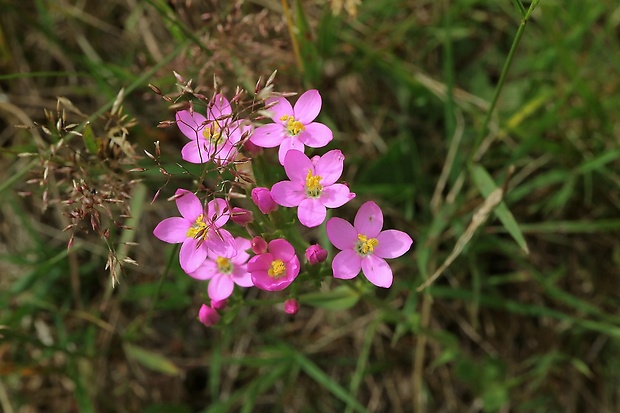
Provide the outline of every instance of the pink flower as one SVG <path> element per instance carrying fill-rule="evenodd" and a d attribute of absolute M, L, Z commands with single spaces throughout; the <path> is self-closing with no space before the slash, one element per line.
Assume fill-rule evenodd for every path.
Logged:
<path fill-rule="evenodd" d="M 268 188 L 261 187 L 257 187 L 251 190 L 251 195 L 252 199 L 259 209 L 263 214 L 267 214 L 276 210 L 278 207 L 273 198 Z"/>
<path fill-rule="evenodd" d="M 241 139 L 243 130 L 240 121 L 232 121 L 232 111 L 229 101 L 219 93 L 207 107 L 207 116 L 187 110 L 177 112 L 176 117 L 177 125 L 183 134 L 192 141 L 182 148 L 181 154 L 184 160 L 193 163 L 203 163 L 211 161 L 219 165 L 224 165 L 231 161 L 238 153 L 237 145 Z"/>
<path fill-rule="evenodd" d="M 300 269 L 300 263 L 291 244 L 284 239 L 275 239 L 270 242 L 268 246 L 268 252 L 254 256 L 250 260 L 247 267 L 255 286 L 266 291 L 279 291 L 284 289 L 292 283 L 299 273 Z"/>
<path fill-rule="evenodd" d="M 328 252 L 319 245 L 315 244 L 310 246 L 306 250 L 305 255 L 307 260 L 309 264 L 314 265 L 323 262 L 327 259 Z"/>
<path fill-rule="evenodd" d="M 229 253 L 222 256 L 209 251 L 208 257 L 196 270 L 187 274 L 195 279 L 204 280 L 210 280 L 208 287 L 208 294 L 210 299 L 214 302 L 225 300 L 232 294 L 235 284 L 244 287 L 249 287 L 253 286 L 251 277 L 247 270 L 247 262 L 250 256 L 246 251 L 250 248 L 250 241 L 244 238 L 235 237 L 236 249 L 233 254 Z"/>
<path fill-rule="evenodd" d="M 303 152 L 306 145 L 315 148 L 319 148 L 328 144 L 333 138 L 332 132 L 325 124 L 313 122 L 320 112 L 322 100 L 318 91 L 313 89 L 307 91 L 300 96 L 294 107 L 283 97 L 272 98 L 267 100 L 267 105 L 271 105 L 268 110 L 272 113 L 271 119 L 276 123 L 261 126 L 256 129 L 250 138 L 251 142 L 260 147 L 269 148 L 279 146 L 279 161 L 283 165 L 286 153 L 291 149 Z"/>
<path fill-rule="evenodd" d="M 165 242 L 172 243 L 182 243 L 179 256 L 180 265 L 185 272 L 190 273 L 196 270 L 207 257 L 207 251 L 211 250 L 215 253 L 223 256 L 236 253 L 233 236 L 227 231 L 221 228 L 229 219 L 228 205 L 224 199 L 214 199 L 207 204 L 206 213 L 203 205 L 196 195 L 184 189 L 178 189 L 175 194 L 175 201 L 181 217 L 166 218 L 157 225 L 153 232 L 156 237 Z"/>
<path fill-rule="evenodd" d="M 406 253 L 410 248 L 413 242 L 410 236 L 402 231 L 394 230 L 381 231 L 383 224 L 383 217 L 381 209 L 373 201 L 368 201 L 360 207 L 355 217 L 354 226 L 340 218 L 332 218 L 327 222 L 326 227 L 328 237 L 335 247 L 341 250 L 333 259 L 332 266 L 334 277 L 342 279 L 351 279 L 357 276 L 361 269 L 368 280 L 376 286 L 386 288 L 390 287 L 393 281 L 393 277 L 391 269 L 384 259 L 389 258 L 396 258 Z"/>
<path fill-rule="evenodd" d="M 349 188 L 343 184 L 335 184 L 342 174 L 344 157 L 340 150 L 331 150 L 321 157 L 315 156 L 310 160 L 304 153 L 297 151 L 291 151 L 285 156 L 284 167 L 290 181 L 282 181 L 273 185 L 271 195 L 277 204 L 287 207 L 298 207 L 298 217 L 300 222 L 307 227 L 314 227 L 319 225 L 325 220 L 327 207 L 332 208 L 337 208 L 354 198 L 355 194 L 350 192 Z"/>
<path fill-rule="evenodd" d="M 298 301 L 295 299 L 287 299 L 284 304 L 284 309 L 287 314 L 292 315 L 296 314 L 298 311 L 300 306 Z"/>
<path fill-rule="evenodd" d="M 201 323 L 205 325 L 206 327 L 210 327 L 217 324 L 219 321 L 220 316 L 215 309 L 204 304 L 203 304 L 199 311 L 198 317 Z"/>

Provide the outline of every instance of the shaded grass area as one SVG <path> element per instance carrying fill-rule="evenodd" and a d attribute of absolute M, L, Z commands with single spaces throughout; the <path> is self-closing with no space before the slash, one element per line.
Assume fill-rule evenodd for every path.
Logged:
<path fill-rule="evenodd" d="M 185 3 L 160 1 L 40 2 L 1 1 L 0 73 L 1 171 L 0 244 L 0 404 L 4 411 L 122 411 L 445 412 L 616 412 L 620 406 L 619 357 L 620 319 L 616 314 L 619 300 L 620 158 L 617 115 L 620 105 L 619 7 L 612 1 L 555 2 L 542 0 L 528 18 L 501 91 L 497 87 L 521 22 L 530 7 L 529 2 L 364 0 L 356 16 L 334 15 L 326 4 L 291 2 L 290 19 L 295 22 L 300 60 L 296 60 L 281 3 L 265 1 Z M 150 236 L 155 223 L 173 213 L 171 204 L 148 201 L 165 180 L 146 158 L 139 163 L 153 170 L 144 173 L 145 200 L 129 253 L 141 266 L 130 267 L 113 290 L 105 268 L 107 249 L 95 234 L 82 235 L 68 254 L 65 217 L 54 207 L 41 214 L 41 192 L 25 183 L 38 167 L 31 159 L 16 157 L 50 139 L 36 130 L 15 129 L 14 124 L 45 123 L 43 108 L 55 110 L 57 95 L 69 98 L 87 117 L 69 114 L 77 124 L 110 110 L 121 88 L 125 87 L 124 112 L 138 120 L 129 137 L 140 153 L 160 140 L 163 158 L 172 169 L 183 141 L 175 129 L 156 129 L 159 121 L 172 118 L 172 112 L 146 85 L 152 83 L 168 93 L 175 90 L 174 70 L 212 93 L 213 76 L 226 93 L 233 94 L 236 84 L 252 91 L 257 78 L 278 69 L 277 90 L 320 89 L 323 99 L 322 121 L 334 130 L 335 138 L 328 148 L 340 148 L 347 157 L 344 177 L 358 196 L 345 210 L 351 214 L 366 200 L 375 199 L 386 212 L 386 226 L 411 232 L 416 241 L 415 252 L 394 262 L 395 285 L 388 291 L 373 289 L 362 279 L 350 284 L 328 281 L 319 294 L 303 296 L 301 311 L 292 319 L 281 311 L 281 297 L 253 292 L 244 295 L 247 303 L 237 314 L 225 313 L 221 328 L 206 329 L 194 319 L 207 288 L 181 273 L 173 250 Z M 419 292 L 419 286 L 442 269 L 431 287 Z M 175 189 L 172 184 L 162 190 L 167 198 Z"/>

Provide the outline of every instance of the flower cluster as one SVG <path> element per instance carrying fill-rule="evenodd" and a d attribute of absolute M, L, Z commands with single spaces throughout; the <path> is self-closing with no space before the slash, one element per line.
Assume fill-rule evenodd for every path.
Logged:
<path fill-rule="evenodd" d="M 176 126 L 189 141 L 182 149 L 181 156 L 185 161 L 198 164 L 210 163 L 219 168 L 231 167 L 243 156 L 250 160 L 260 154 L 260 148 L 278 148 L 278 159 L 288 179 L 273 183 L 270 188 L 253 182 L 244 194 L 218 196 L 216 191 L 203 202 L 196 194 L 184 189 L 177 189 L 174 197 L 180 216 L 163 219 L 152 232 L 164 242 L 180 244 L 179 260 L 181 268 L 192 278 L 208 281 L 207 293 L 212 305 L 203 305 L 199 312 L 199 321 L 208 326 L 218 323 L 220 310 L 233 293 L 235 285 L 245 288 L 254 287 L 267 291 L 281 291 L 290 286 L 303 270 L 295 248 L 305 249 L 304 273 L 321 277 L 321 272 L 313 270 L 327 261 L 328 251 L 318 244 L 309 245 L 299 239 L 298 230 L 291 228 L 291 220 L 284 219 L 278 207 L 295 208 L 299 224 L 309 228 L 320 227 L 326 220 L 327 210 L 341 207 L 356 196 L 345 183 L 339 183 L 344 167 L 345 156 L 338 148 L 312 157 L 305 155 L 306 147 L 321 148 L 333 140 L 332 131 L 325 125 L 315 121 L 323 105 L 318 90 L 309 90 L 300 96 L 294 106 L 283 96 L 265 100 L 265 112 L 273 122 L 258 126 L 235 116 L 230 102 L 221 94 L 215 95 L 207 105 L 206 116 L 192 108 L 176 112 Z M 331 273 L 335 279 L 352 279 L 361 272 L 375 286 L 389 288 L 393 281 L 392 271 L 385 259 L 400 257 L 409 250 L 413 242 L 410 236 L 399 230 L 383 230 L 383 213 L 376 203 L 369 201 L 360 206 L 353 224 L 336 217 L 329 219 L 325 226 L 328 239 L 339 251 L 331 262 Z M 284 309 L 289 314 L 295 314 L 300 309 L 296 294 L 299 288 L 294 288 L 285 303 Z M 256 208 L 253 212 L 245 208 L 231 205 L 231 199 L 243 197 L 251 198 Z M 235 237 L 223 227 L 229 220 L 239 225 L 233 232 L 247 234 Z"/>

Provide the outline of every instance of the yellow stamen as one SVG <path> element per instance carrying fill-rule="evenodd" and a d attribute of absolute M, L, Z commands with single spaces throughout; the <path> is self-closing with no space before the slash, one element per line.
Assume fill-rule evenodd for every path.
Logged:
<path fill-rule="evenodd" d="M 207 235 L 208 226 L 203 219 L 203 215 L 201 214 L 186 232 L 186 236 L 189 238 L 202 239 L 206 239 Z"/>
<path fill-rule="evenodd" d="M 358 252 L 359 252 L 365 255 L 373 252 L 374 248 L 379 244 L 378 240 L 376 238 L 372 238 L 368 239 L 365 235 L 359 234 L 358 235 Z"/>
<path fill-rule="evenodd" d="M 221 130 L 217 122 L 213 122 L 205 128 L 202 133 L 204 138 L 209 141 L 212 145 L 217 146 L 221 145 L 223 143 L 224 139 L 222 135 Z"/>
<path fill-rule="evenodd" d="M 219 256 L 216 260 L 217 265 L 220 272 L 223 273 L 230 273 L 232 270 L 233 266 L 229 259 L 224 257 Z"/>
<path fill-rule="evenodd" d="M 305 130 L 305 126 L 301 122 L 296 120 L 293 116 L 287 115 L 283 115 L 279 120 L 286 122 L 287 136 L 297 136 L 301 131 Z"/>
<path fill-rule="evenodd" d="M 320 182 L 323 178 L 317 175 L 313 175 L 311 169 L 308 169 L 308 173 L 306 177 L 306 194 L 310 197 L 316 198 L 322 193 L 323 188 Z"/>
<path fill-rule="evenodd" d="M 273 278 L 277 278 L 281 277 L 286 270 L 286 268 L 282 260 L 277 259 L 277 260 L 272 261 L 270 269 L 268 271 L 268 275 Z"/>

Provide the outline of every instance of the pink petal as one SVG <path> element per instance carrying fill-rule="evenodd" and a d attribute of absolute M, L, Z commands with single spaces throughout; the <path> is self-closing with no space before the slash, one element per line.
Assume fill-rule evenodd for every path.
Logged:
<path fill-rule="evenodd" d="M 235 269 L 238 265 L 246 263 L 250 256 L 250 255 L 247 251 L 251 249 L 251 240 L 241 237 L 235 237 L 235 241 L 237 253 L 231 260 L 235 265 L 236 263 Z"/>
<path fill-rule="evenodd" d="M 250 142 L 260 147 L 268 148 L 275 147 L 281 144 L 283 140 L 286 136 L 286 128 L 279 123 L 274 124 L 269 124 L 261 126 L 255 129 L 252 134 L 250 138 Z"/>
<path fill-rule="evenodd" d="M 206 241 L 204 243 L 208 249 L 218 256 L 230 258 L 234 257 L 237 253 L 235 241 L 232 235 L 227 230 L 220 228 L 215 229 L 209 229 L 208 232 Z"/>
<path fill-rule="evenodd" d="M 207 256 L 207 249 L 204 243 L 198 246 L 198 240 L 191 238 L 186 238 L 181 247 L 179 258 L 180 264 L 183 270 L 188 274 L 194 272 L 205 260 Z"/>
<path fill-rule="evenodd" d="M 396 230 L 387 230 L 380 233 L 377 237 L 378 245 L 374 248 L 373 253 L 379 257 L 384 258 L 396 258 L 401 256 L 408 251 L 413 243 L 413 241 L 409 235 L 404 232 Z"/>
<path fill-rule="evenodd" d="M 270 105 L 274 102 L 278 102 L 266 110 L 272 113 L 271 119 L 275 122 L 283 125 L 284 121 L 280 119 L 284 116 L 293 116 L 294 114 L 293 108 L 290 103 L 286 98 L 282 97 L 271 98 L 266 100 L 266 106 Z"/>
<path fill-rule="evenodd" d="M 191 222 L 181 217 L 173 217 L 162 220 L 153 230 L 153 234 L 159 239 L 168 243 L 181 243 L 187 238 L 186 234 L 191 225 Z"/>
<path fill-rule="evenodd" d="M 287 137 L 281 142 L 278 153 L 279 161 L 283 166 L 286 154 L 290 151 L 293 150 L 299 151 L 303 153 L 305 149 L 304 144 L 300 141 L 298 137 Z"/>
<path fill-rule="evenodd" d="M 222 226 L 227 223 L 230 217 L 230 211 L 227 203 L 224 199 L 220 198 L 216 198 L 208 202 L 207 207 L 207 214 L 206 218 L 212 223 L 214 227 L 218 228 Z"/>
<path fill-rule="evenodd" d="M 204 129 L 204 123 L 208 120 L 201 114 L 194 111 L 192 116 L 189 110 L 184 110 L 176 113 L 176 119 L 177 125 L 183 134 L 188 138 L 192 140 L 196 140 L 199 136 L 203 136 L 201 131 Z"/>
<path fill-rule="evenodd" d="M 315 168 L 310 159 L 302 152 L 296 150 L 292 151 L 289 150 L 286 154 L 283 165 L 287 175 L 291 181 L 305 186 L 308 170 L 311 170 L 314 175 Z"/>
<path fill-rule="evenodd" d="M 196 195 L 189 191 L 183 189 L 179 189 L 175 192 L 175 196 L 179 196 L 175 201 L 178 209 L 182 216 L 192 224 L 198 217 L 204 213 L 203 207 L 202 203 Z"/>
<path fill-rule="evenodd" d="M 354 250 L 345 250 L 338 253 L 334 258 L 332 263 L 333 277 L 341 279 L 351 279 L 357 276 L 360 271 L 362 263 L 362 258 Z"/>
<path fill-rule="evenodd" d="M 232 293 L 234 288 L 234 284 L 230 276 L 218 273 L 213 277 L 209 283 L 208 288 L 208 294 L 211 300 L 219 301 L 227 299 Z"/>
<path fill-rule="evenodd" d="M 240 141 L 243 133 L 246 128 L 249 132 L 251 127 L 252 126 L 243 126 L 241 121 L 235 121 L 225 126 L 224 131 L 225 136 L 228 143 L 234 145 Z"/>
<path fill-rule="evenodd" d="M 368 201 L 361 206 L 356 215 L 354 222 L 354 226 L 358 233 L 362 234 L 370 238 L 374 238 L 377 237 L 381 230 L 383 225 L 383 215 L 381 210 L 377 204 L 371 201 Z"/>
<path fill-rule="evenodd" d="M 213 106 L 212 107 L 210 103 L 207 107 L 207 115 L 209 120 L 221 119 L 232 114 L 231 106 L 228 100 L 221 94 L 217 94 L 212 102 Z"/>
<path fill-rule="evenodd" d="M 324 188 L 319 198 L 321 202 L 325 207 L 332 208 L 337 208 L 343 205 L 355 197 L 355 193 L 351 193 L 349 187 L 343 184 L 334 184 Z"/>
<path fill-rule="evenodd" d="M 294 117 L 304 125 L 313 121 L 318 115 L 321 109 L 322 101 L 320 94 L 317 90 L 312 89 L 307 91 L 300 96 L 294 106 Z"/>
<path fill-rule="evenodd" d="M 327 186 L 336 182 L 341 176 L 343 169 L 344 156 L 340 150 L 330 150 L 314 162 L 316 174 L 323 178 L 321 182 L 322 186 Z"/>
<path fill-rule="evenodd" d="M 320 200 L 315 198 L 309 198 L 304 200 L 299 204 L 298 211 L 298 217 L 301 224 L 307 227 L 315 227 L 321 225 L 324 221 L 326 217 L 326 207 L 322 204 Z"/>
<path fill-rule="evenodd" d="M 269 253 L 273 255 L 273 259 L 279 259 L 286 263 L 293 259 L 295 256 L 295 250 L 289 242 L 282 238 L 270 241 L 268 247 Z"/>
<path fill-rule="evenodd" d="M 181 151 L 182 159 L 188 162 L 196 164 L 200 164 L 205 163 L 211 160 L 211 155 L 208 150 L 210 145 L 206 140 L 202 139 L 198 139 L 188 143 L 183 147 Z"/>
<path fill-rule="evenodd" d="M 333 138 L 333 134 L 331 130 L 325 125 L 320 123 L 314 122 L 309 124 L 305 125 L 305 130 L 301 131 L 299 135 L 299 139 L 306 145 L 314 148 L 318 148 L 326 146 Z"/>
<path fill-rule="evenodd" d="M 253 285 L 252 279 L 250 274 L 247 270 L 246 265 L 236 265 L 231 276 L 234 283 L 242 287 L 252 287 Z"/>
<path fill-rule="evenodd" d="M 218 274 L 219 269 L 216 262 L 207 258 L 196 270 L 187 274 L 192 278 L 200 280 L 208 280 L 212 278 L 217 272 Z"/>
<path fill-rule="evenodd" d="M 270 269 L 271 263 L 274 259 L 273 255 L 270 253 L 263 254 L 257 255 L 250 259 L 247 266 L 247 270 L 251 273 L 258 271 L 263 271 L 267 272 Z"/>
<path fill-rule="evenodd" d="M 365 257 L 361 261 L 362 270 L 365 276 L 370 282 L 379 287 L 388 288 L 392 285 L 393 279 L 392 270 L 385 260 L 372 254 Z"/>
<path fill-rule="evenodd" d="M 271 191 L 271 195 L 274 201 L 281 206 L 290 207 L 296 207 L 306 198 L 305 187 L 301 184 L 289 181 L 282 181 L 273 185 Z"/>
<path fill-rule="evenodd" d="M 326 224 L 326 232 L 331 243 L 337 248 L 341 250 L 353 250 L 355 247 L 358 240 L 358 233 L 354 227 L 347 221 L 341 218 L 335 217 L 329 219 Z"/>

